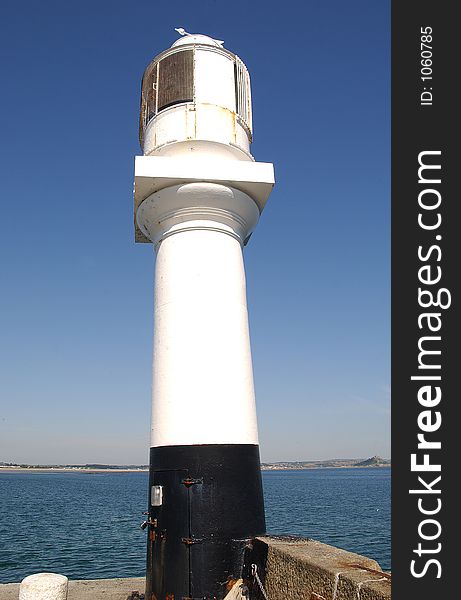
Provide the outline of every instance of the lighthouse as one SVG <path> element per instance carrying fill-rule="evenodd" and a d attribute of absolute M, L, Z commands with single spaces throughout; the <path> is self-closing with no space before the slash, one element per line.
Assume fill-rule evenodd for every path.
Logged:
<path fill-rule="evenodd" d="M 168 49 L 156 56 L 145 70 L 142 82 L 140 121 L 140 139 L 143 155 L 135 158 L 135 242 L 152 244 L 155 252 L 152 417 L 147 522 L 146 600 L 181 600 L 185 598 L 224 598 L 234 581 L 241 576 L 245 548 L 254 536 L 265 533 L 265 523 L 243 257 L 243 250 L 255 228 L 274 183 L 273 164 L 256 162 L 250 152 L 252 137 L 252 112 L 250 78 L 243 60 L 223 47 L 223 41 L 178 29 L 182 36 Z"/>

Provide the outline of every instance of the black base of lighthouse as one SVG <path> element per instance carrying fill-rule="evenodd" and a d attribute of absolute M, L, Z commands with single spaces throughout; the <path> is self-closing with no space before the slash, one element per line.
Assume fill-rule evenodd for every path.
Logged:
<path fill-rule="evenodd" d="M 146 587 L 146 600 L 171 600 L 215 598 L 219 600 L 225 596 L 233 581 L 241 576 L 245 546 L 254 537 L 265 533 L 265 521 L 259 453 L 258 445 L 222 445 L 168 446 L 151 448 L 149 487 L 149 516 Z"/>

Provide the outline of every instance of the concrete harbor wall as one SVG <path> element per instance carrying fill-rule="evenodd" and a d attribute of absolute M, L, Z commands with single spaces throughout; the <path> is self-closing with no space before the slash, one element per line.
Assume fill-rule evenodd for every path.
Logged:
<path fill-rule="evenodd" d="M 382 571 L 378 563 L 372 559 L 306 538 L 292 537 L 262 537 L 256 539 L 248 552 L 245 562 L 247 570 L 254 563 L 269 600 L 389 600 L 391 596 L 391 575 Z M 250 577 L 250 599 L 255 600 L 265 600 L 258 586 Z"/>
<path fill-rule="evenodd" d="M 261 537 L 256 539 L 247 551 L 245 558 L 245 583 L 248 587 L 250 600 L 265 600 L 257 581 L 251 575 L 251 564 L 256 565 L 258 574 L 269 600 L 391 600 L 391 574 L 382 571 L 377 561 L 312 540 L 296 537 Z M 126 600 L 133 591 L 145 592 L 145 578 L 119 578 L 117 579 L 83 580 L 69 580 L 68 600 Z M 19 592 L 19 583 L 0 585 L 0 600 L 18 600 Z"/>

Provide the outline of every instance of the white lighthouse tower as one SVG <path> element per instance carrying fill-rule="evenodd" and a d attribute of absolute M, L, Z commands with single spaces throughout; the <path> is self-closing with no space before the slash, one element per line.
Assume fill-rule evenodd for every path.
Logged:
<path fill-rule="evenodd" d="M 140 139 L 144 156 L 135 157 L 135 241 L 153 243 L 156 254 L 155 278 L 152 425 L 149 492 L 146 600 L 166 600 L 188 598 L 223 598 L 231 582 L 241 576 L 244 549 L 250 538 L 265 532 L 265 525 L 244 271 L 242 251 L 256 225 L 275 181 L 272 164 L 255 162 L 249 150 L 252 137 L 250 78 L 244 63 L 210 36 L 189 34 L 178 29 L 184 35 L 152 61 L 145 71 L 142 84 Z"/>

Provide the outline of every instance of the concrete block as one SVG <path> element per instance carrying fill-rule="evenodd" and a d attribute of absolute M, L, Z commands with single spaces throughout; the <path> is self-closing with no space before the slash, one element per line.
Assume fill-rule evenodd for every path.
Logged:
<path fill-rule="evenodd" d="M 53 573 L 44 572 L 30 575 L 24 578 L 21 583 L 19 589 L 19 600 L 67 600 L 68 578 L 62 575 Z"/>
<path fill-rule="evenodd" d="M 390 575 L 382 572 L 378 563 L 372 559 L 312 540 L 304 538 L 286 537 L 261 537 L 256 539 L 245 560 L 246 565 L 257 564 L 259 574 L 269 598 L 275 600 L 390 600 Z M 251 597 L 260 600 L 264 600 L 257 586 L 250 578 Z"/>

